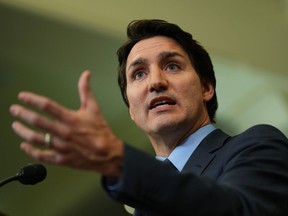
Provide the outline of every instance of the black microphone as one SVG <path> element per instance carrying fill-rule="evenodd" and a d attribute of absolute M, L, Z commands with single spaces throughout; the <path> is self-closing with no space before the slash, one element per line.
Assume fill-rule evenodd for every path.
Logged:
<path fill-rule="evenodd" d="M 16 175 L 4 180 L 1 182 L 0 183 L 0 187 L 12 181 L 17 180 L 21 183 L 27 185 L 33 185 L 44 180 L 46 178 L 47 172 L 45 167 L 41 164 L 27 164 L 27 165 L 21 168 Z"/>

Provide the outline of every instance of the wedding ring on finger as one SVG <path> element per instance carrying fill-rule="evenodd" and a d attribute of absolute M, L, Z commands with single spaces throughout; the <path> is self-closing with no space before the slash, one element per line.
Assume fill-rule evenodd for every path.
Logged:
<path fill-rule="evenodd" d="M 44 144 L 46 149 L 50 149 L 51 148 L 52 138 L 53 138 L 51 134 L 49 133 L 45 133 L 44 136 Z"/>

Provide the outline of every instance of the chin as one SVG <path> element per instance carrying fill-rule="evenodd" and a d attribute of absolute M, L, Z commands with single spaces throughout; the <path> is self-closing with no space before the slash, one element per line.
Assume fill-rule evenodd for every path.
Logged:
<path fill-rule="evenodd" d="M 158 122 L 151 127 L 150 127 L 153 131 L 154 133 L 163 134 L 172 132 L 177 129 L 178 129 L 181 124 L 180 122 L 170 121 L 167 120 L 165 121 Z"/>

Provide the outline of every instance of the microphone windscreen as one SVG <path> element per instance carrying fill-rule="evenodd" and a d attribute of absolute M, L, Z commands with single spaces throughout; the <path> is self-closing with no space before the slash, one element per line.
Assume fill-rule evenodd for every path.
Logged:
<path fill-rule="evenodd" d="M 19 182 L 23 183 L 21 184 L 26 184 L 33 185 L 44 180 L 46 178 L 47 172 L 45 167 L 41 164 L 29 164 L 21 168 L 17 174 Z"/>

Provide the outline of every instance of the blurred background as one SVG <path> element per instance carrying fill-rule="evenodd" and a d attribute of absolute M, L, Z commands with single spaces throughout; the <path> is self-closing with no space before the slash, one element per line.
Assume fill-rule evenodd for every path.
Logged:
<path fill-rule="evenodd" d="M 11 124 L 13 120 L 8 111 L 10 105 L 17 102 L 17 93 L 21 90 L 33 91 L 47 96 L 72 109 L 78 109 L 79 105 L 77 82 L 82 70 L 89 69 L 93 72 L 92 81 L 93 90 L 105 116 L 116 134 L 134 146 L 150 154 L 154 154 L 145 135 L 133 125 L 128 115 L 127 110 L 121 98 L 116 81 L 117 64 L 116 51 L 126 38 L 126 26 L 132 19 L 157 18 L 176 23 L 185 30 L 190 32 L 208 50 L 214 63 L 217 80 L 217 92 L 220 105 L 217 116 L 217 125 L 233 135 L 255 124 L 263 123 L 275 125 L 287 136 L 288 130 L 288 0 L 257 0 L 227 1 L 157 0 L 134 1 L 128 0 L 115 1 L 109 0 L 72 0 L 68 1 L 60 0 L 0 0 L 0 162 L 0 180 L 13 175 L 25 164 L 35 162 L 19 150 L 20 139 L 12 133 Z M 100 176 L 94 173 L 84 172 L 67 168 L 47 165 L 48 175 L 44 181 L 34 186 L 26 186 L 16 182 L 3 186 L 0 191 L 0 211 L 12 216 L 57 216 L 128 215 L 123 206 L 109 199 L 100 187 Z"/>

